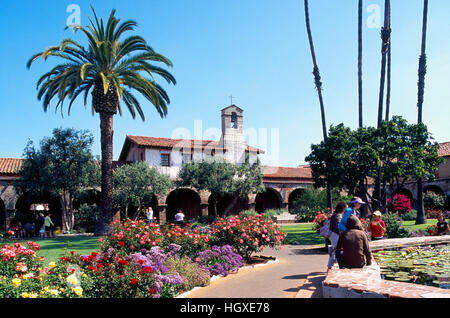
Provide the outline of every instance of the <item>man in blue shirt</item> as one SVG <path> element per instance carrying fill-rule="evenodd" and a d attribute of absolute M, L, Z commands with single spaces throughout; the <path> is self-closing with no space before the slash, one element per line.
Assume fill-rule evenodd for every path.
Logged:
<path fill-rule="evenodd" d="M 361 206 L 361 205 L 366 203 L 359 197 L 353 197 L 350 203 L 350 207 L 349 207 L 345 210 L 341 220 L 338 226 L 340 232 L 344 232 L 346 229 L 346 224 L 347 220 L 350 215 L 354 215 L 359 218 L 360 213 L 358 210 Z"/>

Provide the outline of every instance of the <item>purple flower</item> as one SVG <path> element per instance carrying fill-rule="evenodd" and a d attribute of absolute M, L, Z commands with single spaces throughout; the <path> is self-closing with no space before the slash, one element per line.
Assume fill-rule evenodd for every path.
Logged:
<path fill-rule="evenodd" d="M 235 252 L 230 245 L 216 246 L 215 244 L 211 249 L 199 252 L 198 257 L 200 260 L 200 266 L 208 272 L 209 272 L 210 276 L 219 275 L 227 276 L 229 272 L 237 270 L 245 265 L 244 264 L 242 256 Z"/>

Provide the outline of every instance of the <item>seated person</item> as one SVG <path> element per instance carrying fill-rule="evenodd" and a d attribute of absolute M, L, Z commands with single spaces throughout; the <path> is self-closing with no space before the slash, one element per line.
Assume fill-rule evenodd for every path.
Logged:
<path fill-rule="evenodd" d="M 438 236 L 439 235 L 446 235 L 448 232 L 449 234 L 449 226 L 448 222 L 446 222 L 443 214 L 441 212 L 437 217 L 438 221 L 436 225 L 437 227 Z"/>
<path fill-rule="evenodd" d="M 346 231 L 341 233 L 336 247 L 336 255 L 340 268 L 361 268 L 372 263 L 372 255 L 370 251 L 368 238 L 362 227 L 361 223 L 357 217 L 351 214 L 346 221 Z"/>

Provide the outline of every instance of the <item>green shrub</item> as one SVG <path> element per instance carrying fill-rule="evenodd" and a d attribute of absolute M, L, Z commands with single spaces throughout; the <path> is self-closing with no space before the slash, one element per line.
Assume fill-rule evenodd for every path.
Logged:
<path fill-rule="evenodd" d="M 265 213 L 263 214 L 265 219 L 272 220 L 273 217 L 277 215 L 279 215 L 285 212 L 285 210 L 281 209 L 269 209 L 263 212 Z"/>
<path fill-rule="evenodd" d="M 75 222 L 74 229 L 78 232 L 83 232 L 83 231 L 91 233 L 95 231 L 95 226 L 99 220 L 100 216 L 100 212 L 98 207 L 94 204 L 95 205 L 82 204 L 74 214 L 75 218 Z"/>
<path fill-rule="evenodd" d="M 293 206 L 293 212 L 299 216 L 299 222 L 312 222 L 314 219 L 318 211 L 327 212 L 327 195 L 326 190 L 311 187 L 305 189 L 298 199 L 294 201 Z M 336 191 L 332 191 L 332 200 L 334 204 L 340 201 L 348 202 L 351 200 L 351 196 L 344 196 Z"/>
<path fill-rule="evenodd" d="M 168 269 L 167 274 L 174 274 L 178 273 L 181 277 L 184 284 L 175 286 L 175 293 L 182 293 L 190 290 L 196 287 L 203 287 L 208 285 L 210 281 L 210 277 L 208 272 L 201 268 L 194 262 L 188 257 L 182 257 L 174 256 L 168 258 L 165 263 Z"/>
<path fill-rule="evenodd" d="M 403 228 L 402 221 L 400 218 L 397 213 L 388 213 L 383 215 L 383 219 L 386 225 L 386 234 L 385 232 L 386 237 L 391 238 L 401 238 L 408 237 L 411 235 L 410 234 L 409 230 L 404 227 Z"/>
<path fill-rule="evenodd" d="M 417 216 L 417 211 L 415 209 L 411 209 L 410 211 L 406 213 L 400 214 L 400 218 L 405 221 L 409 221 L 416 220 Z"/>
<path fill-rule="evenodd" d="M 424 205 L 427 209 L 434 210 L 443 210 L 445 206 L 445 197 L 446 196 L 437 194 L 431 191 L 428 191 L 423 195 L 423 199 Z"/>
<path fill-rule="evenodd" d="M 243 216 L 241 217 L 252 217 L 258 215 L 258 212 L 257 212 L 253 210 L 245 210 L 243 211 L 239 214 Z"/>

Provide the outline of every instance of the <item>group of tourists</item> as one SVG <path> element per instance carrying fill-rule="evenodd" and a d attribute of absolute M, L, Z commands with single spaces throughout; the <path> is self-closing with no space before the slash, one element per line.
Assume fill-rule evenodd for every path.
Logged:
<path fill-rule="evenodd" d="M 337 204 L 333 214 L 329 221 L 329 232 L 328 237 L 331 243 L 330 254 L 328 265 L 329 270 L 337 262 L 340 268 L 361 268 L 372 263 L 372 257 L 369 245 L 369 238 L 365 231 L 359 218 L 360 214 L 359 210 L 361 205 L 365 204 L 360 197 L 353 197 L 349 207 L 346 202 L 342 201 Z M 368 230 L 371 240 L 382 240 L 386 231 L 386 226 L 384 222 L 381 218 L 382 215 L 380 211 L 375 211 L 372 215 L 372 219 L 368 226 Z"/>
<path fill-rule="evenodd" d="M 15 238 L 29 238 L 33 237 L 42 238 L 48 237 L 51 238 L 55 237 L 54 231 L 55 229 L 55 225 L 51 218 L 49 213 L 45 214 L 41 213 L 36 214 L 34 222 L 27 221 L 24 225 L 19 221 L 15 222 L 14 225 L 10 226 L 8 230 L 12 232 Z"/>

